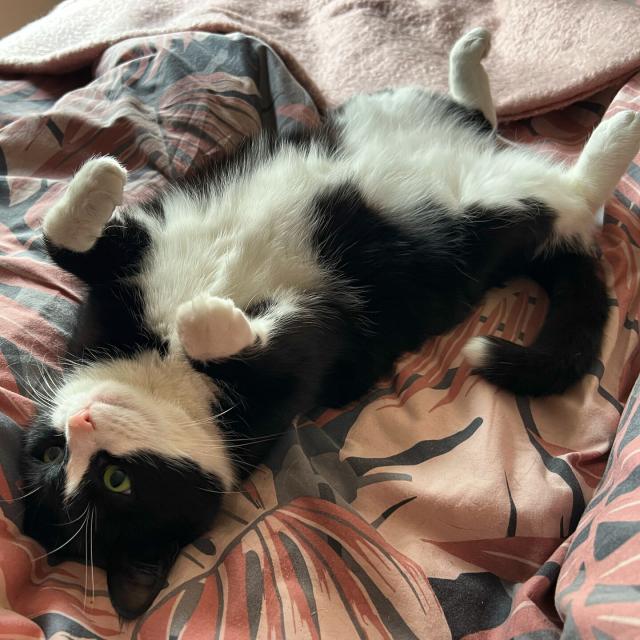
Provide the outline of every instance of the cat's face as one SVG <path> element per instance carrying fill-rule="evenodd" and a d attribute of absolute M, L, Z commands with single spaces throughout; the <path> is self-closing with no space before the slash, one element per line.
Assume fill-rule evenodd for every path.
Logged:
<path fill-rule="evenodd" d="M 53 556 L 78 558 L 106 568 L 111 599 L 117 611 L 125 618 L 136 617 L 146 610 L 165 583 L 167 574 L 181 547 L 208 530 L 219 508 L 223 494 L 234 482 L 229 456 L 211 410 L 216 391 L 208 380 L 193 371 L 182 358 L 163 358 L 150 352 L 130 358 L 91 363 L 71 371 L 26 435 L 21 469 L 26 492 L 35 491 L 26 499 L 25 532 L 40 541 Z"/>

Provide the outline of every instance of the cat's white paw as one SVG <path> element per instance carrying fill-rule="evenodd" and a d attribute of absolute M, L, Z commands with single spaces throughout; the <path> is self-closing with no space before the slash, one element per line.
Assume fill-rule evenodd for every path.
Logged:
<path fill-rule="evenodd" d="M 607 126 L 620 130 L 631 129 L 637 133 L 640 132 L 640 113 L 629 109 L 618 112 L 603 123 Z"/>
<path fill-rule="evenodd" d="M 202 361 L 222 359 L 232 356 L 255 343 L 257 337 L 246 315 L 229 299 L 224 299 L 206 294 L 202 294 L 178 307 L 176 320 L 178 337 L 186 353 L 193 359 Z"/>
<path fill-rule="evenodd" d="M 58 201 L 46 215 L 43 224 L 43 232 L 54 245 L 77 252 L 86 252 L 93 246 L 116 207 L 122 203 L 124 187 L 126 183 L 126 170 L 113 158 L 107 156 L 92 159 L 85 163 L 73 178 L 62 198 Z"/>
<path fill-rule="evenodd" d="M 449 74 L 449 87 L 451 95 L 456 102 L 470 109 L 480 110 L 494 130 L 497 125 L 497 119 L 490 88 L 489 78 L 481 62 L 490 51 L 491 43 L 491 35 L 489 31 L 483 28 L 476 28 L 461 37 L 454 45 L 450 53 Z"/>
<path fill-rule="evenodd" d="M 625 110 L 616 114 L 599 124 L 593 132 L 576 163 L 569 173 L 572 184 L 586 199 L 592 214 L 606 203 L 629 166 L 640 150 L 640 112 Z"/>
<path fill-rule="evenodd" d="M 640 146 L 640 112 L 636 112 L 631 110 L 624 110 L 616 114 L 599 125 L 594 132 L 593 136 L 603 148 L 603 152 L 612 153 L 621 153 L 628 157 L 630 162 L 637 153 Z"/>
<path fill-rule="evenodd" d="M 624 110 L 601 122 L 593 132 L 586 147 L 593 154 L 597 153 L 603 156 L 623 155 L 631 161 L 640 148 L 640 112 L 629 110 Z"/>
<path fill-rule="evenodd" d="M 472 30 L 461 37 L 454 45 L 451 51 L 451 59 L 457 63 L 468 62 L 475 64 L 479 64 L 489 53 L 491 46 L 491 34 L 487 29 L 480 27 Z"/>

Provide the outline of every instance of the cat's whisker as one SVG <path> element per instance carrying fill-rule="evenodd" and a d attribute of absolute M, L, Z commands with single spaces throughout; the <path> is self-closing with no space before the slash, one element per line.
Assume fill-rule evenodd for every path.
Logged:
<path fill-rule="evenodd" d="M 194 426 L 203 426 L 201 425 L 210 426 L 217 419 L 231 411 L 237 407 L 237 404 L 221 412 L 210 417 L 208 417 L 198 420 L 191 420 L 183 422 L 179 422 L 175 425 L 180 428 L 186 428 Z"/>
<path fill-rule="evenodd" d="M 225 410 L 211 417 L 215 420 L 219 418 L 233 410 L 237 408 L 238 404 L 236 404 L 229 407 Z"/>
<path fill-rule="evenodd" d="M 70 511 L 71 506 L 73 505 L 74 501 L 80 498 L 80 493 L 74 493 L 70 495 L 65 495 L 63 499 L 62 506 L 68 518 L 71 516 Z M 65 449 L 65 460 L 67 453 L 67 449 Z"/>
<path fill-rule="evenodd" d="M 38 486 L 40 486 L 38 481 L 36 478 L 32 478 L 33 481 L 25 482 L 23 484 L 20 488 L 23 491 L 29 491 L 34 488 Z"/>
<path fill-rule="evenodd" d="M 89 533 L 88 531 L 89 527 L 85 525 L 85 531 L 84 536 L 85 540 L 84 549 L 85 565 L 84 588 L 83 611 L 86 611 L 87 592 L 88 582 L 88 537 Z M 90 518 L 89 517 L 90 513 L 87 513 L 86 519 Z M 83 523 L 87 525 L 87 522 Z M 87 509 L 89 508 L 87 505 Z"/>
<path fill-rule="evenodd" d="M 96 511 L 96 507 L 94 506 L 91 512 L 91 519 L 90 548 L 91 575 L 92 592 L 91 593 L 92 603 L 95 598 L 95 586 L 94 571 L 93 548 L 94 528 Z"/>
<path fill-rule="evenodd" d="M 42 366 L 41 373 L 41 379 L 43 383 L 45 390 L 49 392 L 50 396 L 48 397 L 52 398 L 56 396 L 59 390 L 59 381 L 54 380 L 50 371 L 46 368 Z"/>
<path fill-rule="evenodd" d="M 230 429 L 226 429 L 224 436 L 227 438 L 232 438 L 236 440 L 244 439 L 249 440 L 256 438 L 271 437 L 275 434 L 271 434 L 259 435 L 255 436 L 245 433 Z"/>
<path fill-rule="evenodd" d="M 234 458 L 234 466 L 240 470 L 244 470 L 248 474 L 257 468 L 258 465 L 247 462 Z"/>
<path fill-rule="evenodd" d="M 235 450 L 245 448 L 253 444 L 259 444 L 265 442 L 269 442 L 281 438 L 283 434 L 278 434 L 271 437 L 266 437 L 253 440 L 249 440 L 238 442 L 225 442 L 223 441 L 219 444 L 209 441 L 200 441 L 194 440 L 190 441 L 190 444 L 202 451 L 206 451 L 211 453 L 216 452 L 226 452 Z M 190 457 L 183 450 L 176 450 L 176 453 L 183 457 Z M 142 458 L 139 455 L 135 457 Z"/>
<path fill-rule="evenodd" d="M 244 494 L 245 492 L 241 490 L 217 490 L 207 489 L 203 487 L 198 487 L 198 489 L 207 493 L 217 494 L 221 495 L 232 494 Z"/>
<path fill-rule="evenodd" d="M 55 553 L 65 547 L 75 539 L 80 533 L 84 527 L 87 521 L 86 517 L 82 524 L 76 532 L 65 542 L 61 545 L 50 551 L 44 554 L 33 559 L 33 563 L 49 556 Z M 87 506 L 85 513 L 88 511 L 89 507 Z"/>
<path fill-rule="evenodd" d="M 30 491 L 27 493 L 15 498 L 8 500 L 4 500 L 0 499 L 0 504 L 4 503 L 9 504 L 22 500 L 32 495 L 38 491 L 42 488 L 41 484 L 34 489 Z"/>
<path fill-rule="evenodd" d="M 53 374 L 49 368 L 37 360 L 32 361 L 38 371 L 38 384 L 35 384 L 28 372 L 25 373 L 24 382 L 31 399 L 39 405 L 53 411 L 55 407 L 53 399 L 58 392 L 60 384 L 59 380 L 54 380 Z"/>
<path fill-rule="evenodd" d="M 185 422 L 181 422 L 175 423 L 177 428 L 184 429 L 188 429 L 192 427 L 199 427 L 203 426 L 208 427 L 212 427 L 213 423 L 212 419 L 208 418 L 203 418 L 205 419 Z"/>
<path fill-rule="evenodd" d="M 63 523 L 55 526 L 66 526 L 69 524 L 71 524 L 77 522 L 84 516 L 86 511 L 82 513 L 77 517 L 71 520 L 69 520 L 65 523 Z M 68 512 L 67 515 L 69 515 Z"/>
<path fill-rule="evenodd" d="M 242 475 L 247 477 L 257 469 L 259 465 L 258 464 L 242 462 L 235 460 L 234 464 L 236 468 Z"/>
<path fill-rule="evenodd" d="M 219 445 L 211 443 L 210 444 L 204 443 L 197 445 L 199 449 L 205 450 L 209 452 L 232 452 L 235 450 L 241 450 L 246 448 L 254 444 L 260 444 L 264 442 L 270 442 L 272 439 L 266 439 L 263 441 L 259 441 L 239 443 L 235 443 L 223 444 Z"/>
<path fill-rule="evenodd" d="M 254 444 L 259 444 L 267 442 L 271 442 L 280 439 L 282 436 L 282 434 L 278 434 L 271 438 L 264 438 L 253 440 L 248 440 L 237 442 L 224 442 L 222 446 L 212 445 L 212 448 L 216 448 L 220 450 L 228 450 L 241 449 Z"/>
<path fill-rule="evenodd" d="M 33 400 L 50 408 L 53 406 L 52 400 L 43 390 L 36 386 L 30 378 L 28 372 L 26 372 L 23 381 L 26 388 Z"/>
<path fill-rule="evenodd" d="M 281 432 L 273 434 L 267 434 L 259 436 L 252 436 L 234 437 L 228 440 L 223 440 L 226 444 L 241 443 L 248 443 L 259 442 L 276 439 L 282 436 L 286 432 Z"/>
<path fill-rule="evenodd" d="M 274 434 L 267 434 L 259 436 L 236 436 L 223 435 L 220 439 L 221 445 L 217 445 L 208 439 L 191 438 L 190 441 L 196 445 L 207 446 L 222 449 L 231 446 L 241 446 L 248 444 L 274 440 L 282 437 L 285 432 L 281 432 Z"/>

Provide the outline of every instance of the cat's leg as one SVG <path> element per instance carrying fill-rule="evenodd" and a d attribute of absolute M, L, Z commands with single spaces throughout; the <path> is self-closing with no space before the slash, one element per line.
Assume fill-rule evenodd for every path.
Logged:
<path fill-rule="evenodd" d="M 476 28 L 463 36 L 456 42 L 450 53 L 449 64 L 449 90 L 454 100 L 467 108 L 480 110 L 495 130 L 497 123 L 496 113 L 491 94 L 488 76 L 482 64 L 482 60 L 489 53 L 491 42 L 490 32 L 483 28 Z"/>
<path fill-rule="evenodd" d="M 126 180 L 126 170 L 112 157 L 93 158 L 85 163 L 74 177 L 62 197 L 47 213 L 43 222 L 43 232 L 47 249 L 50 256 L 59 266 L 91 285 L 113 282 L 115 278 L 130 273 L 142 257 L 143 252 L 150 242 L 148 229 L 144 216 L 139 215 L 133 210 L 117 210 L 123 199 L 123 191 Z"/>
<path fill-rule="evenodd" d="M 231 300 L 204 293 L 178 306 L 176 317 L 176 330 L 179 341 L 188 356 L 198 361 L 223 360 L 253 346 L 264 348 L 268 345 L 277 328 L 281 327 L 298 312 L 300 316 L 305 315 L 294 302 L 283 298 L 274 301 L 260 314 L 249 316 Z"/>
<path fill-rule="evenodd" d="M 55 247 L 79 253 L 87 252 L 93 247 L 113 213 L 116 206 L 122 203 L 123 191 L 126 180 L 126 171 L 114 158 L 108 157 L 93 158 L 85 163 L 75 175 L 61 198 L 47 213 L 43 222 L 43 231 L 48 243 Z"/>
<path fill-rule="evenodd" d="M 575 164 L 570 170 L 568 176 L 573 187 L 581 192 L 593 211 L 602 206 L 609 198 L 623 175 L 640 149 L 640 112 L 627 110 L 618 113 L 598 125 L 592 134 Z"/>
<path fill-rule="evenodd" d="M 572 245 L 576 248 L 589 250 L 593 243 L 597 213 L 606 202 L 640 148 L 640 113 L 625 110 L 603 122 L 596 128 L 576 162 L 572 165 L 551 162 L 542 156 L 519 146 L 504 149 L 492 156 L 490 169 L 481 173 L 481 179 L 469 179 L 463 186 L 462 207 L 474 207 L 479 205 L 487 209 L 513 208 L 512 222 L 518 223 L 552 210 L 553 223 L 540 248 L 548 248 L 558 244 Z M 523 235 L 523 243 L 530 241 Z"/>
<path fill-rule="evenodd" d="M 596 127 L 575 164 L 568 169 L 561 169 L 558 183 L 547 182 L 548 203 L 557 211 L 557 218 L 554 225 L 554 239 L 573 242 L 577 241 L 584 246 L 592 244 L 597 212 L 604 206 L 640 149 L 640 112 L 623 111 L 604 121 Z M 572 207 L 564 204 L 571 197 L 575 203 Z"/>
<path fill-rule="evenodd" d="M 598 274 L 597 260 L 589 254 L 594 240 L 595 214 L 608 200 L 625 171 L 640 149 L 640 113 L 622 111 L 597 126 L 574 166 L 549 165 L 527 155 L 505 155 L 510 170 L 502 172 L 517 191 L 521 203 L 527 199 L 534 205 L 525 218 L 516 218 L 515 223 L 530 225 L 535 219 L 543 223 L 546 216 L 551 222 L 547 231 L 537 238 L 528 230 L 513 237 L 519 241 L 511 255 L 522 255 L 521 243 L 532 237 L 539 247 L 526 270 L 545 288 L 549 297 L 549 311 L 540 333 L 529 347 L 523 347 L 495 337 L 474 337 L 466 344 L 463 351 L 468 361 L 486 377 L 518 393 L 541 394 L 560 393 L 586 373 L 599 353 L 604 328 L 608 315 L 608 298 L 606 286 Z M 534 203 L 542 203 L 547 207 L 537 207 Z"/>

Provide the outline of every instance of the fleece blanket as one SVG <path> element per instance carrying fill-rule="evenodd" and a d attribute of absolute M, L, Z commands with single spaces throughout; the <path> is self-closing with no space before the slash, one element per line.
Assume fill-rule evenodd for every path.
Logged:
<path fill-rule="evenodd" d="M 512 119 L 563 106 L 620 80 L 640 67 L 640 11 L 618 0 L 540 0 L 520 3 L 515 0 L 483 0 L 472 2 L 447 0 L 273 0 L 139 0 L 66 0 L 47 16 L 0 41 L 0 70 L 58 73 L 90 64 L 98 53 L 111 44 L 128 37 L 195 29 L 225 33 L 236 31 L 261 37 L 273 46 L 318 104 L 337 104 L 355 92 L 382 89 L 399 83 L 426 85 L 446 91 L 447 57 L 452 45 L 461 34 L 477 26 L 486 26 L 493 32 L 493 52 L 487 61 L 499 117 Z"/>
<path fill-rule="evenodd" d="M 40 546 L 20 533 L 22 511 L 17 472 L 19 439 L 34 409 L 28 397 L 57 378 L 60 353 L 79 299 L 80 284 L 45 259 L 39 223 L 82 161 L 98 153 L 114 153 L 131 172 L 125 199 L 135 202 L 262 127 L 281 129 L 315 121 L 318 115 L 309 96 L 269 48 L 252 38 L 189 32 L 125 40 L 107 48 L 95 62 L 93 74 L 83 70 L 54 77 L 34 74 L 0 80 L 0 561 L 0 638 L 183 638 L 467 638 L 475 640 L 520 637 L 634 638 L 638 630 L 637 562 L 640 557 L 640 415 L 638 389 L 628 399 L 639 370 L 640 171 L 634 163 L 607 208 L 599 243 L 612 306 L 602 357 L 585 380 L 563 396 L 534 400 L 501 392 L 469 373 L 459 351 L 470 336 L 492 334 L 527 343 L 534 336 L 545 312 L 545 298 L 534 284 L 520 280 L 495 289 L 461 326 L 400 359 L 393 374 L 355 404 L 336 411 L 310 406 L 238 492 L 230 495 L 214 530 L 182 552 L 167 584 L 148 613 L 137 621 L 121 623 L 109 603 L 104 573 L 73 562 L 49 563 Z M 568 159 L 576 155 L 594 123 L 622 108 L 640 109 L 640 76 L 615 95 L 611 90 L 562 112 L 517 123 L 502 131 L 511 138 Z M 584 511 L 604 474 L 597 496 Z"/>

